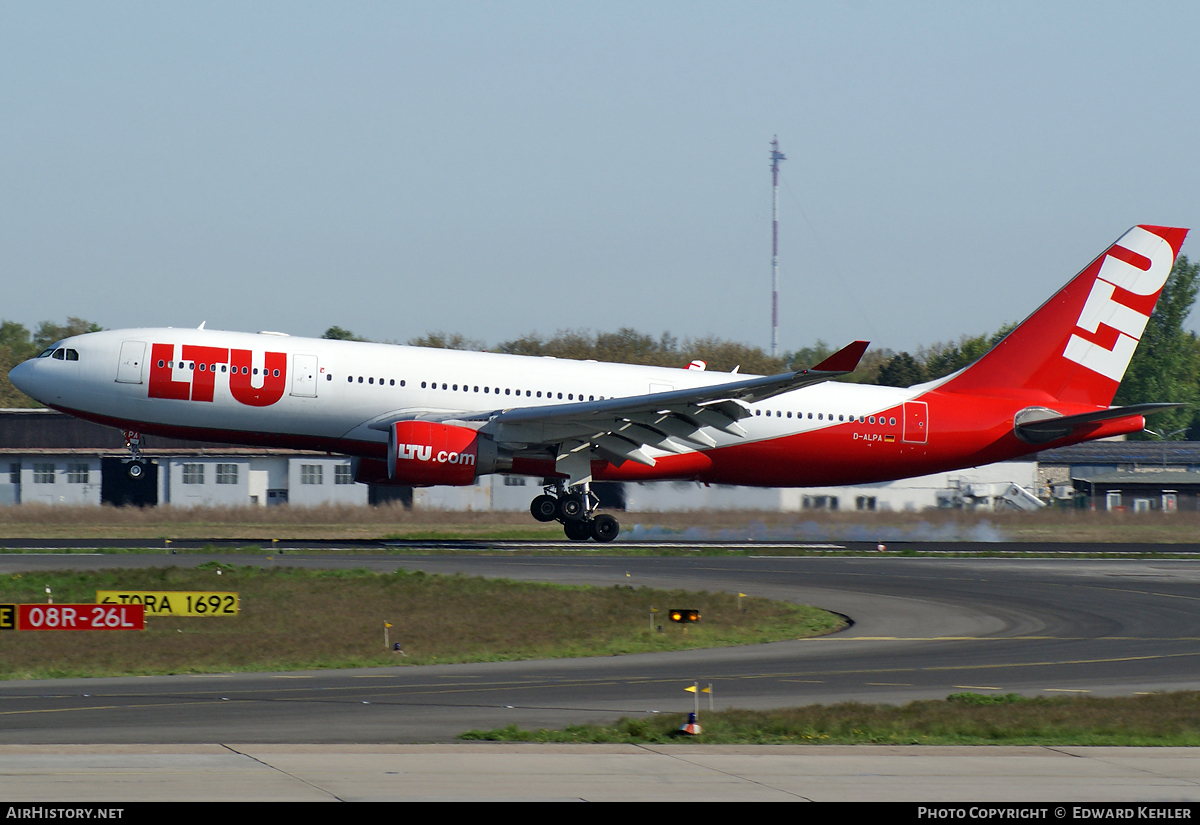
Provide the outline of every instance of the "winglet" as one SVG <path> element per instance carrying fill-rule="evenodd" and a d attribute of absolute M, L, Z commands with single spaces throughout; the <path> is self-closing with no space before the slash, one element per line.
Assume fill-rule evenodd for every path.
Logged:
<path fill-rule="evenodd" d="M 855 369 L 870 343 L 866 341 L 855 341 L 830 356 L 809 370 L 814 371 L 820 371 L 849 373 Z"/>

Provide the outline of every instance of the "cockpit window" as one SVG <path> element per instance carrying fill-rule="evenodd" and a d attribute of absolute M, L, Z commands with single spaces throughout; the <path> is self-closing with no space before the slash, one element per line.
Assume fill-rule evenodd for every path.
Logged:
<path fill-rule="evenodd" d="M 50 357 L 55 350 L 55 347 L 49 347 L 39 354 L 38 358 L 43 358 Z"/>
<path fill-rule="evenodd" d="M 51 357 L 57 360 L 64 360 L 65 354 L 65 349 L 55 349 Z"/>
<path fill-rule="evenodd" d="M 65 352 L 66 353 L 65 360 L 72 361 L 79 361 L 79 355 L 77 351 L 73 349 L 66 349 Z"/>

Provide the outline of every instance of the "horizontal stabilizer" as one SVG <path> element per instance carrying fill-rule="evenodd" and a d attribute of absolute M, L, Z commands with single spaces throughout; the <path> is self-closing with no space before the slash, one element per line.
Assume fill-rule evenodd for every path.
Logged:
<path fill-rule="evenodd" d="M 1031 444 L 1043 444 L 1072 434 L 1076 428 L 1090 424 L 1139 415 L 1146 415 L 1183 406 L 1179 403 L 1145 403 L 1068 416 L 1062 416 L 1047 408 L 1029 408 L 1018 413 L 1015 419 L 1014 431 L 1021 440 Z"/>

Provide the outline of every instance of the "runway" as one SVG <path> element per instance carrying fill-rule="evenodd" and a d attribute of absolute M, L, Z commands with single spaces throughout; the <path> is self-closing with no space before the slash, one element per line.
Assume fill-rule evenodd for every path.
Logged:
<path fill-rule="evenodd" d="M 1044 695 L 1083 692 L 1105 695 L 1200 688 L 1200 560 L 799 556 L 449 556 L 331 555 L 293 550 L 282 558 L 268 554 L 0 555 L 0 574 L 44 569 L 221 563 L 423 570 L 563 583 L 731 591 L 814 604 L 850 617 L 853 626 L 831 637 L 735 648 L 602 658 L 288 673 L 0 682 L 0 773 L 28 799 L 620 799 L 1165 800 L 1200 800 L 1200 757 L 1185 749 L 753 748 L 691 755 L 689 747 L 630 748 L 445 744 L 467 730 L 518 724 L 527 729 L 688 711 L 693 699 L 684 689 L 695 681 L 713 685 L 716 707 L 764 708 L 850 700 L 898 703 L 966 690 Z"/>
<path fill-rule="evenodd" d="M 421 557 L 288 555 L 285 560 L 224 554 L 212 558 L 239 564 L 422 569 L 552 582 L 733 591 L 818 605 L 850 617 L 854 626 L 831 637 L 756 646 L 601 658 L 314 672 L 0 682 L 0 743 L 201 743 L 228 741 L 287 743 L 409 743 L 454 741 L 464 730 L 505 726 L 544 727 L 689 710 L 692 696 L 682 691 L 694 681 L 713 685 L 716 707 L 763 708 L 849 700 L 898 703 L 968 690 L 1046 695 L 1077 691 L 1104 695 L 1200 688 L 1200 564 L 1188 560 L 978 559 L 834 557 Z M 123 555 L 119 556 L 0 556 L 0 573 L 46 567 L 203 564 L 210 556 Z"/>

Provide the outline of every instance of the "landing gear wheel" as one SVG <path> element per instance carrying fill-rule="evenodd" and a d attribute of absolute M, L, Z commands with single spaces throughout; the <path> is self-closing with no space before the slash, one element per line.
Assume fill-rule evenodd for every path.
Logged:
<path fill-rule="evenodd" d="M 564 531 L 567 538 L 573 541 L 585 541 L 592 537 L 591 523 L 583 521 L 573 521 L 569 520 L 564 523 Z"/>
<path fill-rule="evenodd" d="M 532 502 L 530 508 L 532 516 L 540 522 L 548 522 L 556 520 L 559 516 L 558 500 L 552 496 L 546 495 L 538 495 Z"/>
<path fill-rule="evenodd" d="M 604 514 L 595 517 L 591 523 L 591 535 L 597 542 L 610 542 L 617 537 L 620 531 L 619 523 L 614 517 Z"/>
<path fill-rule="evenodd" d="M 144 472 L 144 467 L 142 463 L 137 461 L 133 461 L 128 465 L 127 472 L 131 479 L 137 480 L 141 478 Z"/>
<path fill-rule="evenodd" d="M 560 499 L 559 504 L 559 508 L 561 515 L 568 523 L 582 519 L 585 515 L 586 509 L 582 498 L 577 496 L 571 496 Z"/>

